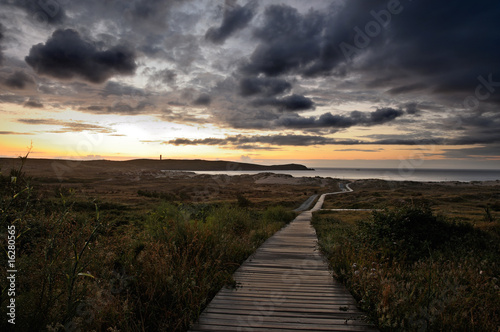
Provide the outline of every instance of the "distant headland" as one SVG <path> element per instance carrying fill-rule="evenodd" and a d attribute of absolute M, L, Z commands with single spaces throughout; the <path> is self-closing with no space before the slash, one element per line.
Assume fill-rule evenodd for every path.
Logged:
<path fill-rule="evenodd" d="M 59 168 L 82 168 L 115 168 L 146 169 L 154 171 L 165 170 L 196 171 L 268 171 L 291 170 L 302 171 L 314 170 L 303 165 L 297 164 L 265 165 L 227 161 L 190 160 L 176 159 L 137 159 L 122 161 L 98 160 L 73 160 L 28 158 L 27 165 L 36 168 L 57 164 Z M 8 166 L 14 167 L 19 163 L 19 159 L 15 158 L 0 158 L 0 165 L 4 166 L 4 170 Z"/>
<path fill-rule="evenodd" d="M 168 159 L 160 160 L 140 159 L 136 160 L 124 161 L 123 163 L 135 164 L 143 167 L 147 165 L 152 168 L 160 168 L 163 170 L 175 170 L 198 171 L 267 171 L 290 170 L 314 170 L 303 165 L 297 164 L 263 165 L 248 163 L 225 161 L 190 160 L 184 160 Z"/>

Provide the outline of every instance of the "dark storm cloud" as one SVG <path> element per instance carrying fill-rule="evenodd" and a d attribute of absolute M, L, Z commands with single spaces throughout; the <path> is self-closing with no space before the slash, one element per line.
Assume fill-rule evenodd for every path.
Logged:
<path fill-rule="evenodd" d="M 4 84 L 9 87 L 15 89 L 24 89 L 28 83 L 34 83 L 33 78 L 22 71 L 18 70 L 19 71 L 16 71 L 5 79 Z"/>
<path fill-rule="evenodd" d="M 257 99 L 252 102 L 252 105 L 257 107 L 264 106 L 270 106 L 275 107 L 279 110 L 284 111 L 300 111 L 312 109 L 314 108 L 314 104 L 312 100 L 306 97 L 295 94 L 281 98 L 265 98 Z"/>
<path fill-rule="evenodd" d="M 376 45 L 376 52 L 381 51 L 378 55 L 374 55 L 366 63 L 367 68 L 380 61 L 379 66 L 388 66 L 389 71 L 391 68 L 403 68 L 427 79 L 427 83 L 434 85 L 437 91 L 466 91 L 475 87 L 477 75 L 496 71 L 500 64 L 500 50 L 498 46 L 500 42 L 500 38 L 498 34 L 500 7 L 497 3 L 489 1 L 469 2 L 434 2 L 427 0 L 406 5 L 401 14 L 394 18 L 394 25 L 387 39 L 391 46 L 386 49 L 381 43 Z M 417 22 L 422 22 L 422 18 L 426 20 L 426 24 L 416 27 Z"/>
<path fill-rule="evenodd" d="M 375 111 L 370 113 L 368 118 L 367 119 L 363 119 L 362 122 L 370 125 L 381 124 L 391 121 L 404 114 L 403 110 L 398 109 L 388 108 L 380 108 L 382 109 L 378 109 Z M 360 115 L 363 117 L 365 114 Z"/>
<path fill-rule="evenodd" d="M 223 21 L 220 27 L 213 27 L 209 28 L 205 35 L 206 39 L 216 44 L 223 44 L 233 33 L 246 27 L 250 21 L 251 21 L 255 14 L 257 3 L 252 1 L 243 6 L 244 7 L 237 5 L 231 8 L 227 6 L 224 14 Z"/>
<path fill-rule="evenodd" d="M 193 101 L 193 105 L 202 106 L 207 106 L 211 104 L 211 97 L 207 94 L 203 94 L 198 97 L 198 98 Z"/>
<path fill-rule="evenodd" d="M 321 57 L 321 45 L 323 41 L 322 33 L 325 23 L 325 16 L 317 12 L 310 11 L 307 15 L 302 15 L 294 8 L 284 5 L 272 5 L 267 7 L 264 13 L 264 22 L 263 26 L 255 31 L 255 35 L 261 42 L 252 55 L 249 62 L 242 67 L 242 72 L 250 74 L 257 74 L 262 73 L 268 76 L 276 76 L 293 72 L 305 72 L 307 68 Z"/>
<path fill-rule="evenodd" d="M 497 18 L 500 14 L 500 7 L 497 3 L 485 0 L 476 2 L 457 1 L 453 2 L 435 2 L 428 0 L 409 2 L 401 1 L 394 14 L 387 16 L 389 2 L 383 1 L 364 2 L 357 0 L 347 2 L 341 14 L 345 17 L 350 17 L 351 36 L 343 36 L 342 41 L 356 48 L 356 53 L 350 58 L 358 64 L 358 73 L 362 73 L 367 77 L 392 77 L 386 83 L 379 84 L 389 88 L 388 93 L 393 95 L 418 92 L 424 89 L 430 90 L 428 96 L 442 98 L 453 93 L 457 98 L 463 98 L 468 94 L 473 94 L 478 82 L 478 76 L 482 75 L 486 77 L 489 73 L 497 73 L 500 65 L 500 36 L 497 32 L 500 26 Z M 369 36 L 366 29 L 370 22 L 378 24 L 380 33 Z M 388 22 L 383 28 L 380 23 Z M 358 33 L 353 29 L 357 27 Z"/>
<path fill-rule="evenodd" d="M 384 124 L 392 121 L 404 114 L 403 110 L 388 108 L 382 108 L 372 112 L 366 112 L 354 111 L 347 115 L 334 115 L 330 113 L 325 113 L 318 117 L 304 117 L 295 115 L 282 117 L 273 122 L 278 127 L 284 127 L 290 129 L 328 128 L 333 128 L 338 129 L 347 128 L 358 125 L 363 126 L 371 126 Z"/>
<path fill-rule="evenodd" d="M 98 43 L 86 40 L 76 31 L 71 29 L 64 30 L 56 30 L 45 44 L 39 44 L 32 47 L 29 54 L 25 59 L 28 64 L 39 74 L 46 75 L 61 79 L 70 79 L 76 77 L 86 80 L 93 83 L 101 83 L 113 76 L 118 75 L 130 75 L 134 73 L 137 66 L 135 62 L 135 55 L 133 51 L 127 47 L 120 45 L 105 49 Z"/>
<path fill-rule="evenodd" d="M 247 77 L 240 80 L 240 94 L 245 97 L 260 94 L 268 97 L 281 94 L 290 91 L 292 85 L 288 82 L 282 79 L 274 78 L 267 78 Z"/>
<path fill-rule="evenodd" d="M 272 76 L 294 73 L 304 76 L 332 75 L 354 71 L 373 77 L 393 77 L 379 85 L 390 87 L 389 94 L 400 94 L 425 88 L 434 88 L 435 94 L 475 89 L 477 75 L 496 72 L 500 66 L 500 36 L 497 32 L 500 26 L 500 4 L 490 1 L 468 2 L 460 1 L 439 3 L 429 0 L 411 2 L 379 0 L 371 1 L 354 0 L 346 1 L 343 7 L 321 12 L 311 11 L 303 15 L 288 5 L 273 5 L 265 8 L 263 25 L 254 32 L 260 42 L 248 61 L 242 68 L 244 73 Z M 352 60 L 359 60 L 355 69 L 350 64 Z"/>

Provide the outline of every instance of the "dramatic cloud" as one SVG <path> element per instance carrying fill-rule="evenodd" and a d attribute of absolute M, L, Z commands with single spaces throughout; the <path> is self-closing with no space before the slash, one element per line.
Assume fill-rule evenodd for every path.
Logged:
<path fill-rule="evenodd" d="M 33 79 L 22 71 L 15 71 L 14 73 L 7 77 L 4 83 L 7 86 L 14 89 L 24 89 L 28 83 L 34 83 Z"/>
<path fill-rule="evenodd" d="M 240 80 L 240 94 L 245 97 L 260 94 L 266 96 L 272 96 L 277 95 L 288 92 L 291 89 L 292 85 L 288 82 L 282 79 L 272 78 L 267 78 L 247 77 Z"/>
<path fill-rule="evenodd" d="M 243 73 L 256 74 L 260 73 L 270 76 L 276 76 L 292 72 L 304 73 L 322 57 L 322 45 L 324 42 L 323 32 L 325 27 L 325 16 L 317 12 L 312 11 L 303 16 L 294 8 L 284 5 L 271 5 L 266 8 L 264 15 L 264 25 L 255 31 L 255 37 L 262 41 L 250 57 L 250 62 L 242 67 Z"/>
<path fill-rule="evenodd" d="M 193 101 L 193 105 L 202 106 L 206 106 L 210 105 L 211 101 L 211 97 L 207 94 L 203 94 L 198 97 L 198 98 Z"/>
<path fill-rule="evenodd" d="M 237 5 L 232 8 L 226 7 L 224 14 L 223 21 L 220 27 L 212 27 L 206 32 L 205 37 L 208 40 L 216 44 L 223 44 L 231 35 L 237 31 L 242 29 L 247 26 L 252 19 L 255 14 L 256 2 L 250 2 L 242 7 Z"/>
<path fill-rule="evenodd" d="M 371 126 L 378 125 L 390 122 L 404 114 L 403 110 L 398 110 L 390 108 L 382 108 L 372 112 L 364 112 L 354 111 L 347 115 L 334 115 L 330 113 L 325 113 L 318 117 L 309 117 L 293 116 L 280 118 L 275 122 L 277 126 L 296 129 L 321 128 L 348 128 L 356 125 L 367 126 Z"/>
<path fill-rule="evenodd" d="M 71 29 L 64 30 L 56 30 L 46 43 L 33 46 L 25 60 L 38 74 L 50 76 L 61 79 L 70 79 L 77 77 L 93 83 L 101 83 L 115 75 L 130 75 L 134 73 L 137 66 L 135 62 L 135 55 L 133 51 L 124 46 L 115 46 L 108 49 L 105 49 L 97 43 L 86 40 L 76 31 Z"/>
<path fill-rule="evenodd" d="M 282 98 L 267 98 L 257 99 L 252 102 L 252 105 L 257 107 L 264 106 L 270 106 L 275 107 L 279 110 L 284 111 L 299 111 L 308 110 L 314 108 L 314 104 L 312 100 L 306 97 L 298 95 L 293 94 Z"/>

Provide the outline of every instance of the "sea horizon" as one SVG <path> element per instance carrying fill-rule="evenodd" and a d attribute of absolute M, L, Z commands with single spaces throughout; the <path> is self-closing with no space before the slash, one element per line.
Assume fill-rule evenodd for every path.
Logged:
<path fill-rule="evenodd" d="M 500 170 L 486 169 L 452 169 L 430 168 L 400 169 L 402 168 L 366 168 L 332 167 L 310 167 L 313 169 L 307 170 L 253 171 L 236 170 L 232 171 L 192 171 L 197 174 L 204 174 L 217 175 L 222 174 L 235 176 L 236 175 L 267 173 L 284 174 L 296 177 L 328 177 L 346 180 L 377 179 L 391 181 L 441 182 L 451 182 L 455 181 L 462 182 L 487 181 L 500 181 Z"/>

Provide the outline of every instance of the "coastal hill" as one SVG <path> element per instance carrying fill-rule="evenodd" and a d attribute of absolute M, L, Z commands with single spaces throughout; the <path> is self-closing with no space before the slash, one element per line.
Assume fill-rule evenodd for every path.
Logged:
<path fill-rule="evenodd" d="M 49 176 L 57 175 L 58 177 L 77 176 L 105 173 L 116 171 L 120 172 L 173 170 L 188 171 L 262 171 L 295 170 L 313 170 L 303 165 L 297 164 L 271 165 L 272 166 L 226 161 L 188 160 L 167 159 L 163 160 L 145 159 L 139 159 L 123 161 L 95 160 L 84 161 L 78 160 L 42 159 L 28 158 L 23 170 L 33 176 Z M 4 174 L 13 169 L 19 168 L 21 161 L 17 158 L 0 158 L 0 169 Z"/>
<path fill-rule="evenodd" d="M 237 162 L 223 161 L 190 160 L 179 160 L 173 159 L 161 160 L 138 159 L 140 160 L 132 160 L 122 162 L 132 165 L 143 167 L 147 166 L 155 169 L 168 170 L 204 171 L 262 171 L 285 170 L 312 170 L 303 165 L 297 164 L 293 164 L 271 165 L 271 166 Z"/>

